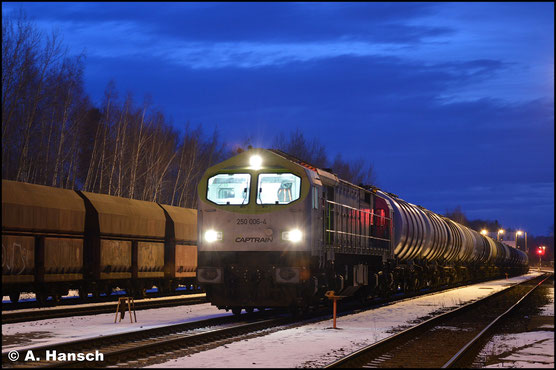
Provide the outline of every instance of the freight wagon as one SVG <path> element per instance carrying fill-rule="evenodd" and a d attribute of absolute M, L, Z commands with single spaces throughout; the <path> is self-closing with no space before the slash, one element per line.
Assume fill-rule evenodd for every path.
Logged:
<path fill-rule="evenodd" d="M 34 292 L 39 302 L 44 304 L 49 295 L 56 301 L 71 289 L 77 289 L 82 299 L 91 294 L 110 293 L 116 287 L 124 289 L 131 295 L 140 296 L 154 285 L 163 293 L 174 291 L 179 284 L 191 286 L 195 283 L 197 260 L 197 219 L 196 210 L 125 198 L 5 180 L 2 180 L 2 289 L 4 295 L 9 295 L 12 302 L 17 302 L 21 292 Z"/>

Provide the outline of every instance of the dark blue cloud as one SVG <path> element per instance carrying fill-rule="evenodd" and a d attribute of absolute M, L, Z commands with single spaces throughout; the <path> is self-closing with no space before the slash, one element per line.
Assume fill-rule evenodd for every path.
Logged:
<path fill-rule="evenodd" d="M 342 39 L 351 39 L 377 42 L 406 43 L 418 42 L 427 37 L 449 34 L 453 31 L 446 27 L 414 26 L 405 24 L 409 18 L 424 16 L 432 13 L 436 5 L 430 4 L 405 3 L 403 7 L 390 3 L 234 3 L 125 3 L 111 2 L 109 3 L 26 3 L 3 5 L 3 9 L 8 11 L 19 6 L 25 7 L 45 20 L 54 21 L 70 20 L 76 22 L 91 23 L 101 21 L 128 21 L 140 23 L 149 31 L 161 37 L 175 37 L 184 40 L 225 41 L 269 41 L 273 42 Z"/>
<path fill-rule="evenodd" d="M 545 3 L 426 3 L 132 3 L 29 3 L 22 6 L 42 24 L 63 25 L 68 41 L 87 49 L 85 76 L 86 88 L 98 105 L 107 82 L 113 78 L 122 96 L 130 89 L 139 101 L 147 92 L 178 129 L 188 122 L 203 125 L 206 133 L 216 129 L 229 145 L 242 144 L 249 138 L 254 145 L 268 147 L 277 134 L 300 128 L 308 139 L 317 138 L 333 156 L 339 154 L 348 159 L 366 158 L 374 167 L 380 187 L 441 214 L 460 205 L 470 218 L 497 219 L 507 227 L 522 227 L 532 234 L 546 234 L 554 218 L 554 185 L 553 4 Z M 3 2 L 4 13 L 21 5 Z"/>

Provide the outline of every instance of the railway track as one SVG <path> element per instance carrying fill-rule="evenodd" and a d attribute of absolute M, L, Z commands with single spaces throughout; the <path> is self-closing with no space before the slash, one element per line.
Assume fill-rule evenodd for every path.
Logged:
<path fill-rule="evenodd" d="M 5 324 L 56 318 L 99 314 L 104 313 L 115 313 L 117 301 L 110 302 L 76 305 L 59 306 L 51 308 L 35 309 L 27 309 L 2 312 L 2 324 Z M 138 310 L 167 307 L 182 305 L 190 305 L 202 303 L 207 303 L 205 293 L 199 294 L 192 294 L 185 296 L 169 297 L 135 300 L 135 309 Z"/>
<path fill-rule="evenodd" d="M 434 368 L 465 367 L 474 356 L 478 346 L 491 329 L 507 315 L 550 276 L 545 274 L 494 294 L 451 311 L 435 317 L 364 348 L 326 366 L 326 368 L 399 367 L 425 367 Z"/>
<path fill-rule="evenodd" d="M 41 360 L 32 362 L 25 362 L 23 354 L 18 361 L 13 362 L 8 359 L 9 352 L 2 353 L 2 368 L 17 368 L 24 367 L 41 368 L 64 367 L 103 367 L 125 363 L 130 360 L 137 360 L 174 350 L 194 347 L 221 340 L 235 337 L 289 323 L 296 321 L 288 315 L 283 315 L 273 318 L 271 311 L 261 311 L 238 318 L 233 315 L 161 327 L 70 342 L 53 345 L 32 347 L 21 351 L 26 352 L 31 349 L 34 357 Z M 68 361 L 46 360 L 47 350 L 51 353 L 103 353 L 103 362 Z"/>
<path fill-rule="evenodd" d="M 272 310 L 263 311 L 237 317 L 231 315 L 214 319 L 172 325 L 151 329 L 100 337 L 55 345 L 29 347 L 19 352 L 24 353 L 31 349 L 36 357 L 46 359 L 46 349 L 53 353 L 93 353 L 97 350 L 104 355 L 103 363 L 93 362 L 65 361 L 61 362 L 51 361 L 23 362 L 24 355 L 19 361 L 11 362 L 8 358 L 8 351 L 2 353 L 2 358 L 3 367 L 76 367 L 91 366 L 96 367 L 116 365 L 120 367 L 131 361 L 133 366 L 139 362 L 143 363 L 149 359 L 159 357 L 154 362 L 164 361 L 168 356 L 172 356 L 175 351 L 187 351 L 206 350 L 208 346 L 216 346 L 223 341 L 233 341 L 235 337 L 239 336 L 243 339 L 249 334 L 283 325 L 292 326 L 331 319 L 331 307 L 325 307 L 314 310 L 310 316 L 298 317 L 293 318 L 289 315 L 284 315 Z M 395 296 L 385 299 L 376 299 L 363 309 L 357 301 L 343 303 L 338 312 L 338 316 L 360 312 L 419 296 L 433 294 L 441 290 L 445 291 L 457 288 L 452 287 L 447 289 L 437 289 L 419 292 L 409 295 Z M 112 305 L 109 312 L 114 312 L 116 306 Z M 214 327 L 228 325 L 233 327 Z"/>
<path fill-rule="evenodd" d="M 15 303 L 8 301 L 2 301 L 2 311 L 12 311 L 24 309 L 41 308 L 64 307 L 85 304 L 94 303 L 117 302 L 119 297 L 126 296 L 125 290 L 123 291 L 116 291 L 108 295 L 104 294 L 101 294 L 97 296 L 90 294 L 87 298 L 83 299 L 78 296 L 68 297 L 63 297 L 57 301 L 50 298 L 42 305 L 38 303 L 35 299 L 26 300 Z M 180 296 L 184 295 L 204 293 L 204 290 L 195 288 L 196 289 L 179 289 L 172 293 L 162 294 L 157 291 L 147 291 L 142 298 L 154 298 Z"/>

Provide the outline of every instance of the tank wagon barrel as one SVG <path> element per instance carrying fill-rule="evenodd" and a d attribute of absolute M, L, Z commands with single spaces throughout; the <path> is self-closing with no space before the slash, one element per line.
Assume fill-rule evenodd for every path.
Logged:
<path fill-rule="evenodd" d="M 43 303 L 48 295 L 57 299 L 71 289 L 78 289 L 83 299 L 90 291 L 96 296 L 102 292 L 109 293 L 116 287 L 124 288 L 131 294 L 140 295 L 154 284 L 162 291 L 173 290 L 179 284 L 194 284 L 197 260 L 196 239 L 196 210 L 106 195 L 3 180 L 2 185 L 2 231 L 3 263 L 2 288 L 16 302 L 20 292 L 36 292 L 37 300 Z"/>
<path fill-rule="evenodd" d="M 528 269 L 527 254 L 483 235 L 461 224 L 374 187 L 358 186 L 343 180 L 329 170 L 318 168 L 279 150 L 250 149 L 208 169 L 199 183 L 199 211 L 198 215 L 199 253 L 198 281 L 202 284 L 212 304 L 238 313 L 243 308 L 251 310 L 257 307 L 302 307 L 322 301 L 325 291 L 333 290 L 344 296 L 357 296 L 363 299 L 378 295 L 390 294 L 399 289 L 406 291 L 475 279 L 523 273 Z"/>

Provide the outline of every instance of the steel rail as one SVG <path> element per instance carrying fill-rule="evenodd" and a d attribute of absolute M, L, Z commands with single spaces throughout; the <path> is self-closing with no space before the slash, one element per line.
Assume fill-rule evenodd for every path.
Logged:
<path fill-rule="evenodd" d="M 479 333 L 471 340 L 466 344 L 448 361 L 441 368 L 461 367 L 458 361 L 460 361 L 467 356 L 473 347 L 477 344 L 480 339 L 484 338 L 486 334 L 490 331 L 493 326 L 505 318 L 519 306 L 522 302 L 525 299 L 533 292 L 543 284 L 550 276 L 550 275 L 546 277 L 531 289 L 521 298 L 514 304 L 490 323 Z"/>
<path fill-rule="evenodd" d="M 174 324 L 122 333 L 118 333 L 73 341 L 47 345 L 43 345 L 23 348 L 17 351 L 22 352 L 33 351 L 35 356 L 45 360 L 46 351 L 55 351 L 59 353 L 67 353 L 86 352 L 92 349 L 99 349 L 103 347 L 129 343 L 139 340 L 171 335 L 176 333 L 195 330 L 201 328 L 230 324 L 238 321 L 237 318 L 231 315 L 224 316 L 203 320 L 191 321 L 184 323 Z M 41 363 L 25 364 L 21 358 L 17 361 L 13 362 L 9 360 L 8 355 L 10 350 L 2 351 L 2 367 L 8 367 L 11 363 L 12 367 L 26 367 L 23 365 L 30 365 L 34 367 L 41 365 Z M 260 317 L 265 318 L 264 311 L 252 314 L 252 320 L 256 320 Z M 85 365 L 81 361 L 80 366 Z"/>
<path fill-rule="evenodd" d="M 74 353 L 79 352 L 84 353 L 88 349 L 93 349 L 98 348 L 103 345 L 125 342 L 129 343 L 131 341 L 126 337 L 132 334 L 148 338 L 167 336 L 179 331 L 192 330 L 201 327 L 220 325 L 227 323 L 237 322 L 237 318 L 232 315 L 213 319 L 171 325 L 132 332 L 116 334 L 75 341 L 44 346 L 27 347 L 19 350 L 21 352 L 30 350 L 40 354 L 36 356 L 44 358 L 46 350 L 55 351 L 62 353 Z M 412 293 L 399 296 L 394 296 L 384 299 L 377 299 L 371 302 L 366 303 L 371 305 L 362 308 L 355 302 L 345 302 L 339 311 L 338 316 L 372 309 L 393 303 L 399 301 L 410 299 L 416 296 L 423 296 L 457 288 L 457 286 L 450 286 Z M 313 313 L 309 320 L 299 320 L 296 322 L 309 322 L 330 320 L 330 306 Z M 274 311 L 264 311 L 241 317 L 255 319 L 272 317 Z M 3 367 L 21 367 L 20 363 L 13 363 L 8 360 L 8 350 L 2 353 L 2 359 Z M 78 362 L 80 367 L 87 365 L 83 362 Z M 26 365 L 36 366 L 40 364 L 28 364 Z M 55 366 L 66 366 L 63 364 L 59 364 Z"/>
<path fill-rule="evenodd" d="M 84 352 L 82 349 L 89 349 L 102 344 L 118 343 L 124 341 L 130 341 L 126 338 L 130 333 L 128 332 L 70 342 L 44 346 L 38 346 L 21 349 L 20 352 L 24 351 L 31 350 L 39 357 L 44 358 L 46 350 L 69 353 Z M 220 325 L 238 320 L 232 316 L 227 316 L 220 318 L 191 322 L 183 324 L 177 324 L 134 332 L 137 335 L 141 335 L 144 337 L 153 337 L 167 335 L 177 331 L 192 330 L 198 327 Z M 414 293 L 396 297 L 396 296 L 384 299 L 377 299 L 364 308 L 366 310 L 372 309 L 399 301 L 409 299 L 415 296 L 420 296 L 438 293 L 439 290 L 451 290 L 455 287 L 445 287 L 422 292 Z M 353 313 L 362 310 L 355 302 L 347 302 L 339 308 L 338 316 Z M 327 307 L 316 311 L 310 321 L 319 321 L 330 320 L 330 309 Z M 8 361 L 8 351 L 2 353 L 2 361 L 3 365 L 12 365 L 19 366 Z M 255 312 L 255 317 L 272 315 L 272 311 Z M 82 361 L 79 366 L 85 365 Z"/>
<path fill-rule="evenodd" d="M 2 312 L 2 324 L 6 324 L 47 319 L 68 317 L 80 315 L 91 315 L 105 313 L 114 313 L 117 305 L 117 300 L 100 304 L 96 303 L 90 304 L 84 304 L 77 307 L 72 305 L 48 309 L 27 309 L 24 311 Z M 188 297 L 174 298 L 160 297 L 164 299 L 153 298 L 149 299 L 139 300 L 135 302 L 135 306 L 136 310 L 142 310 L 146 309 L 198 304 L 207 302 L 205 295 L 197 297 Z"/>
<path fill-rule="evenodd" d="M 239 336 L 293 322 L 291 317 L 282 317 L 269 319 L 261 315 L 263 319 L 257 319 L 253 322 L 244 322 L 228 327 L 216 329 L 206 329 L 199 333 L 192 333 L 193 330 L 218 325 L 225 325 L 238 320 L 233 316 L 227 316 L 223 318 L 204 320 L 193 323 L 175 325 L 166 333 L 161 333 L 159 328 L 104 337 L 104 341 L 98 342 L 99 338 L 95 338 L 94 344 L 85 340 L 79 345 L 72 343 L 73 347 L 62 345 L 55 349 L 51 346 L 43 346 L 41 350 L 41 361 L 32 363 L 19 362 L 13 364 L 12 368 L 29 367 L 37 368 L 80 367 L 104 367 L 126 362 L 130 360 L 136 360 L 146 359 L 155 354 L 159 354 L 171 350 L 189 348 Z M 51 353 L 90 353 L 97 351 L 103 354 L 103 362 L 63 361 L 54 360 L 44 361 L 47 349 Z M 3 357 L 3 367 L 10 363 Z M 171 327 L 161 328 L 167 330 Z M 39 352 L 36 348 L 33 352 Z"/>
<path fill-rule="evenodd" d="M 530 281 L 528 280 L 512 286 L 507 289 L 499 291 L 484 298 L 467 304 L 450 311 L 443 313 L 404 330 L 365 347 L 358 350 L 340 359 L 328 364 L 323 368 L 355 367 L 359 367 L 368 362 L 365 358 L 374 352 L 379 353 L 383 353 L 396 346 L 399 341 L 407 341 L 420 333 L 424 333 L 434 327 L 446 320 L 483 304 L 506 293 L 512 288 L 514 288 Z M 538 279 L 543 276 L 534 278 Z"/>

